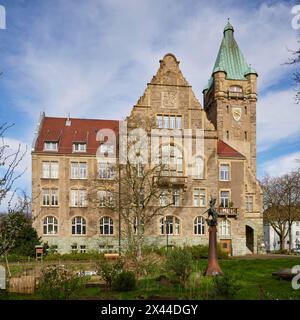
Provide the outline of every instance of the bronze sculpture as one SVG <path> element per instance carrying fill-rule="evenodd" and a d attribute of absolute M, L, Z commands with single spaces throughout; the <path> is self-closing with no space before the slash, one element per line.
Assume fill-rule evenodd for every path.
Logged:
<path fill-rule="evenodd" d="M 217 275 L 221 275 L 223 274 L 220 267 L 218 262 L 217 251 L 217 224 L 218 214 L 215 208 L 216 199 L 212 197 L 210 201 L 210 208 L 206 211 L 208 212 L 208 216 L 207 223 L 209 227 L 209 243 L 208 264 L 206 270 L 204 274 L 206 275 L 210 275 L 214 276 Z"/>

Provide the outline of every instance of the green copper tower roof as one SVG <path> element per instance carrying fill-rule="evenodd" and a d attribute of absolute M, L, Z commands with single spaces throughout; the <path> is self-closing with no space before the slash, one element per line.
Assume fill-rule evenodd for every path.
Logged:
<path fill-rule="evenodd" d="M 226 78 L 236 80 L 246 80 L 245 76 L 252 73 L 257 74 L 255 70 L 249 65 L 247 63 L 234 38 L 234 29 L 229 20 L 224 29 L 222 42 L 219 50 L 213 70 L 212 74 L 219 71 L 222 71 L 226 73 Z M 211 85 L 213 81 L 212 76 L 204 90 L 208 89 Z"/>

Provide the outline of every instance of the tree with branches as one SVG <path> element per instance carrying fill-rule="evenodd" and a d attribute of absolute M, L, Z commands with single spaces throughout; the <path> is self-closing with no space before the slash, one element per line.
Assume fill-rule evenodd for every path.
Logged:
<path fill-rule="evenodd" d="M 13 191 L 13 196 L 15 192 L 14 187 L 15 181 L 19 178 L 24 174 L 25 170 L 18 172 L 17 168 L 23 160 L 27 151 L 27 147 L 24 152 L 21 149 L 21 144 L 19 144 L 16 150 L 11 150 L 11 147 L 6 143 L 5 139 L 5 135 L 8 130 L 13 126 L 6 123 L 0 124 L 0 204 L 8 194 L 11 191 Z"/>
<path fill-rule="evenodd" d="M 151 224 L 155 217 L 163 214 L 164 209 L 174 204 L 174 200 L 167 196 L 165 190 L 170 187 L 164 175 L 166 165 L 161 163 L 150 164 L 147 154 L 145 163 L 142 159 L 141 152 L 141 145 L 137 144 L 135 139 L 128 139 L 126 150 L 130 150 L 125 156 L 121 164 L 118 162 L 112 165 L 113 178 L 109 180 L 99 180 L 98 172 L 94 178 L 89 189 L 88 194 L 89 205 L 92 205 L 95 209 L 101 206 L 118 213 L 122 223 L 122 237 L 127 239 L 128 249 L 137 260 L 142 259 L 142 249 L 144 244 L 145 232 Z M 149 134 L 152 126 L 151 119 L 144 119 L 144 127 Z M 135 119 L 135 121 L 143 121 Z"/>
<path fill-rule="evenodd" d="M 279 177 L 267 177 L 263 179 L 262 184 L 264 199 L 264 221 L 272 226 L 279 237 L 280 241 L 280 249 L 284 251 L 284 243 L 287 236 L 289 237 L 289 252 L 291 252 L 292 246 L 292 235 L 291 231 L 293 223 L 300 220 L 300 171 L 295 171 Z"/>

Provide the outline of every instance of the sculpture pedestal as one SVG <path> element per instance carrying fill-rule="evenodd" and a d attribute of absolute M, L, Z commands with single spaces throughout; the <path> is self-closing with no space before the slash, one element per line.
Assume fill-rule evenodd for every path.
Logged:
<path fill-rule="evenodd" d="M 223 274 L 220 267 L 218 262 L 217 251 L 217 227 L 215 226 L 210 226 L 209 229 L 209 248 L 208 259 L 208 263 L 205 273 L 204 271 L 204 275 L 208 276 L 209 275 L 215 276 L 216 275 L 221 275 Z"/>

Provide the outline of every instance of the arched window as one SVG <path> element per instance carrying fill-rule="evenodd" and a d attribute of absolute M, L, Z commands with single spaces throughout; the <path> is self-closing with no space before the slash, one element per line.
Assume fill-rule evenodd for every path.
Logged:
<path fill-rule="evenodd" d="M 53 216 L 48 216 L 44 218 L 43 225 L 43 234 L 47 235 L 51 235 L 59 233 L 58 232 L 58 220 Z"/>
<path fill-rule="evenodd" d="M 106 216 L 107 217 L 102 217 L 100 220 L 100 234 L 103 235 L 113 235 L 114 231 L 113 228 L 113 221 L 110 217 Z"/>
<path fill-rule="evenodd" d="M 72 219 L 72 234 L 78 235 L 82 235 L 86 234 L 86 221 L 83 217 L 77 216 Z"/>
<path fill-rule="evenodd" d="M 230 221 L 226 219 L 222 220 L 221 221 L 219 227 L 219 231 L 221 236 L 229 236 L 231 234 L 231 230 Z"/>
<path fill-rule="evenodd" d="M 239 86 L 231 86 L 229 90 L 230 92 L 241 93 L 242 93 L 242 88 Z"/>
<path fill-rule="evenodd" d="M 179 235 L 180 233 L 180 221 L 177 217 L 173 216 L 167 216 L 160 219 L 160 230 L 162 235 L 166 234 L 171 235 Z"/>
<path fill-rule="evenodd" d="M 199 235 L 203 235 L 205 232 L 205 219 L 201 216 L 199 216 L 195 218 L 194 223 L 194 233 Z"/>
<path fill-rule="evenodd" d="M 136 216 L 134 219 L 133 230 L 134 234 L 137 235 L 138 219 Z M 140 219 L 140 226 L 143 230 L 144 228 L 144 220 L 142 216 Z"/>
<path fill-rule="evenodd" d="M 201 156 L 197 156 L 196 158 L 195 169 L 195 177 L 198 179 L 204 179 L 204 160 Z"/>

